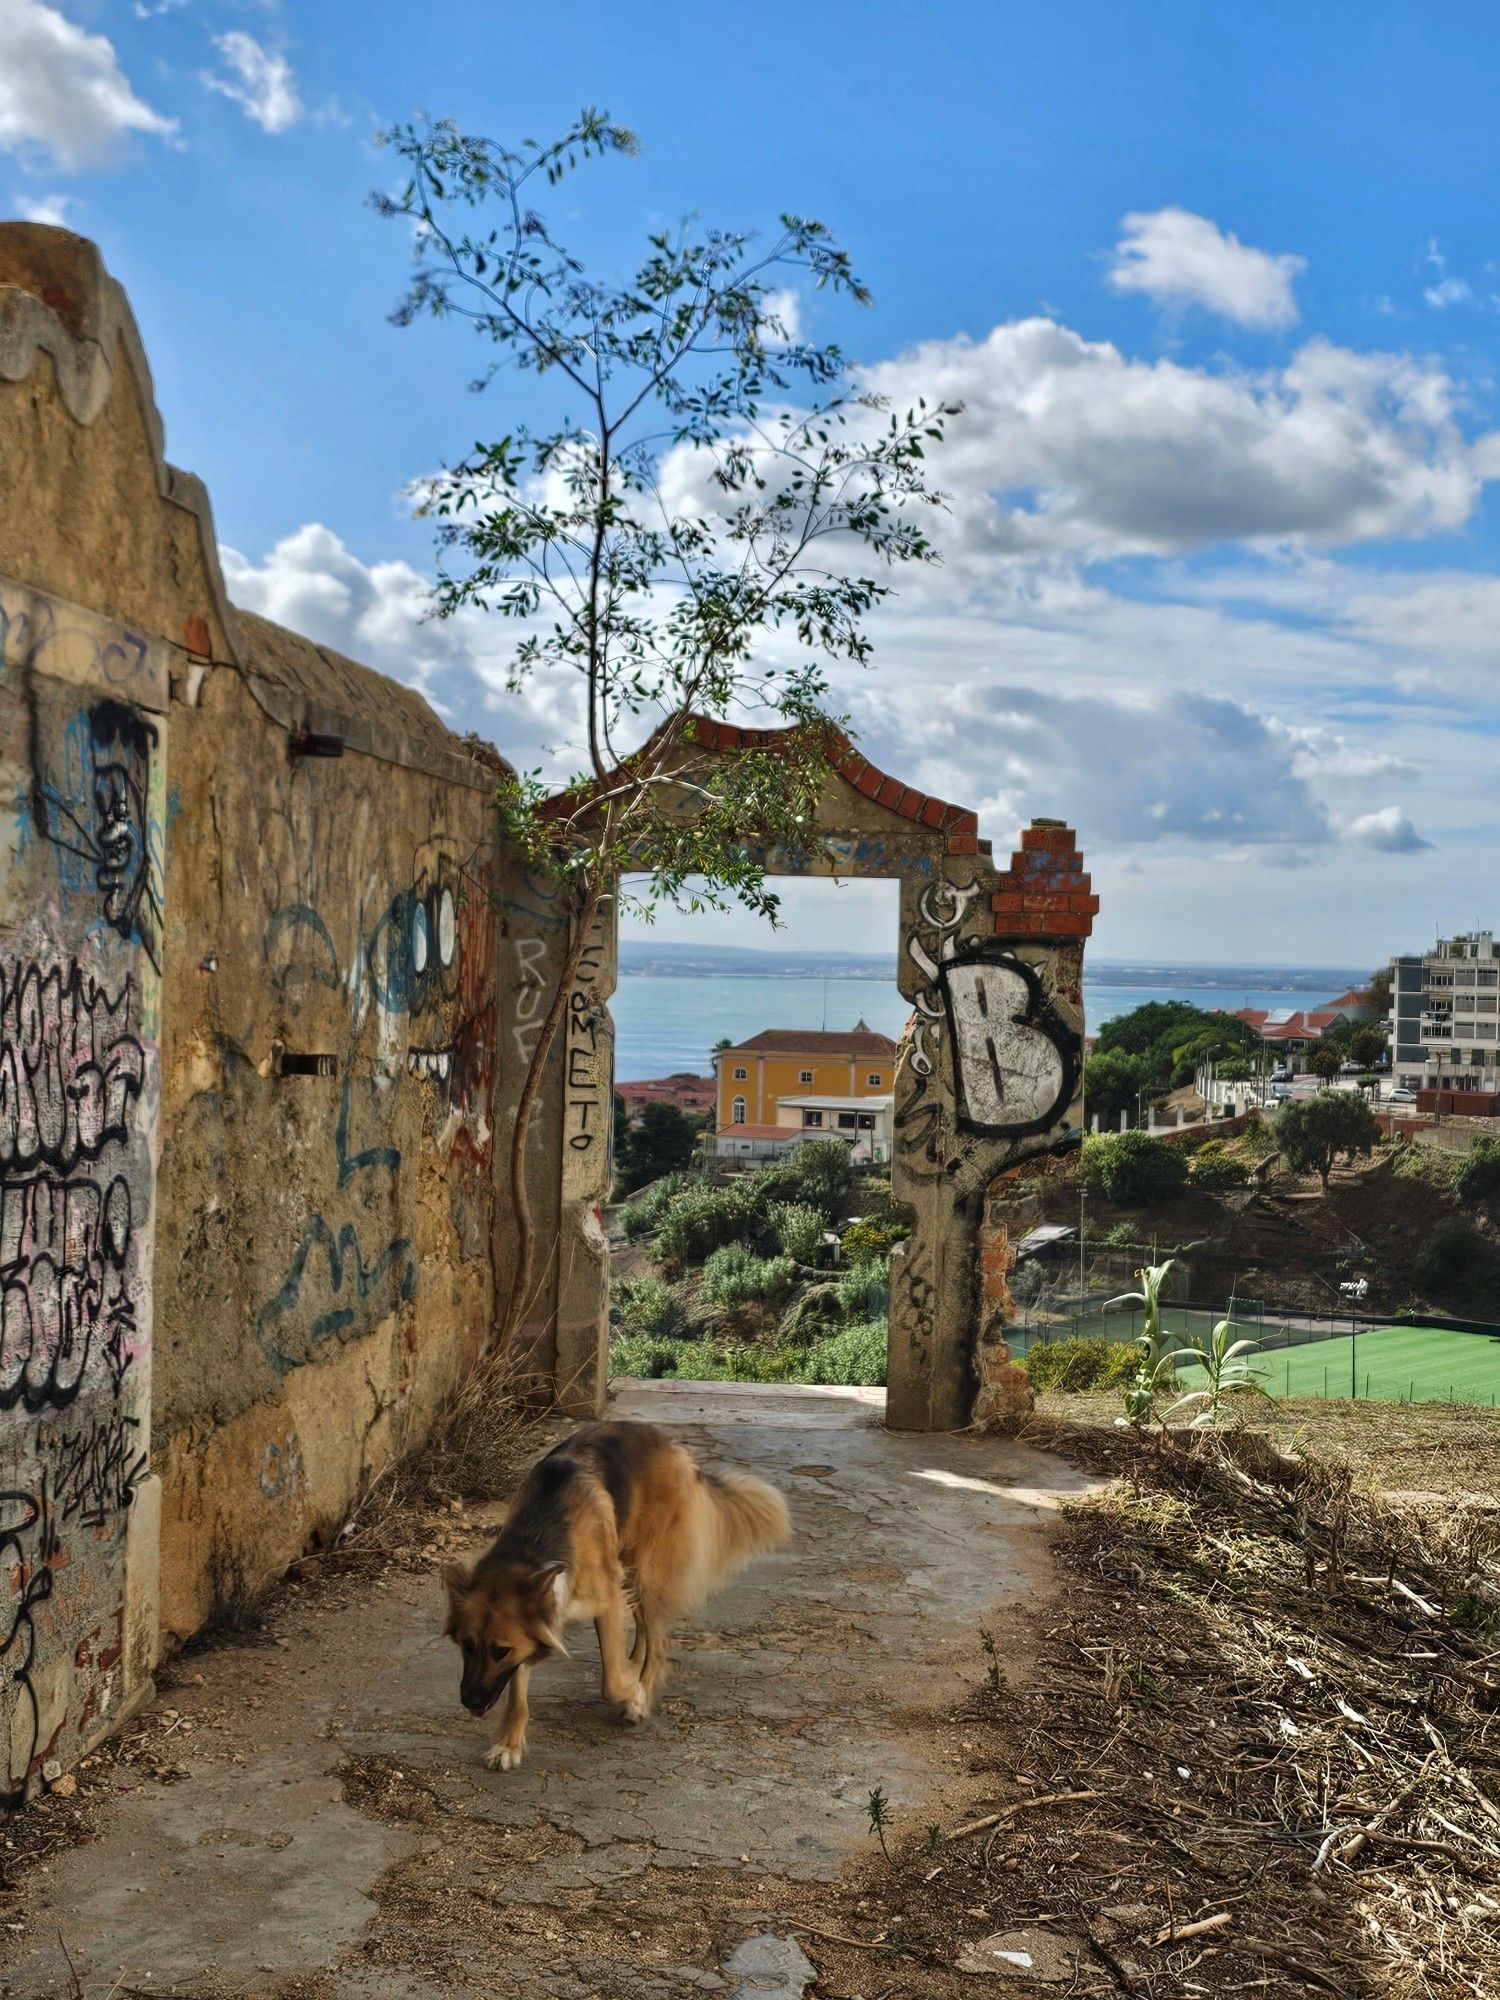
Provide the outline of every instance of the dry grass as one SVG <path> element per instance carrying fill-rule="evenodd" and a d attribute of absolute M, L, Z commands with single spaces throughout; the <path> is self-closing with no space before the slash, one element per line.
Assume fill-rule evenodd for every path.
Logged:
<path fill-rule="evenodd" d="M 1500 1418 L 1488 1407 L 1434 1403 L 1401 1404 L 1378 1401 L 1328 1401 L 1301 1397 L 1256 1402 L 1252 1421 L 1287 1453 L 1299 1454 L 1307 1447 L 1324 1456 L 1333 1453 L 1353 1468 L 1358 1484 L 1378 1492 L 1484 1498 L 1500 1496 Z M 1110 1428 L 1122 1409 L 1119 1391 L 1042 1395 L 1038 1401 L 1039 1416 Z"/>
<path fill-rule="evenodd" d="M 963 1717 L 981 1784 L 963 1826 L 903 1832 L 892 1870 L 873 1862 L 854 1911 L 830 1904 L 822 1941 L 809 1940 L 827 1994 L 954 1995 L 975 1989 L 951 1970 L 958 1952 L 993 1931 L 1044 1930 L 1072 1960 L 1074 1994 L 1386 1995 L 1395 2000 L 1494 1995 L 1500 1988 L 1500 1526 L 1491 1508 L 1396 1509 L 1360 1489 L 1349 1465 L 1288 1460 L 1265 1435 L 1169 1437 L 1159 1449 L 1113 1430 L 1043 1421 L 1032 1437 L 1116 1478 L 1116 1484 L 1069 1514 L 1058 1554 L 1067 1572 L 1067 1611 L 1045 1635 L 1040 1663 L 1023 1688 L 1006 1687 L 999 1659 L 974 1653 L 981 1677 Z M 829 1941 L 831 1931 L 856 1938 L 860 1951 Z"/>

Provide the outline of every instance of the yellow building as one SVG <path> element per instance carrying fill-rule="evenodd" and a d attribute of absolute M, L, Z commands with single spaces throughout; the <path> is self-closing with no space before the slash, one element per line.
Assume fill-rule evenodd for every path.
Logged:
<path fill-rule="evenodd" d="M 896 1045 L 889 1037 L 869 1029 L 861 1020 L 852 1031 L 764 1030 L 741 1045 L 714 1053 L 717 1086 L 717 1128 L 724 1133 L 736 1127 L 777 1128 L 780 1100 L 823 1096 L 844 1099 L 889 1096 L 894 1088 Z"/>

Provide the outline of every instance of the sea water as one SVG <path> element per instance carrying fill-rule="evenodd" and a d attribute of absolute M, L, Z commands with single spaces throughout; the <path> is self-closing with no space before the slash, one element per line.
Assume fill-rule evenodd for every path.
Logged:
<path fill-rule="evenodd" d="M 643 1081 L 685 1071 L 708 1075 L 715 1043 L 725 1037 L 737 1044 L 765 1029 L 850 1030 L 862 1019 L 867 1027 L 898 1040 L 911 1009 L 892 981 L 862 978 L 695 974 L 691 977 L 626 972 L 609 1004 L 616 1026 L 616 1078 Z M 1107 1020 L 1151 1001 L 1185 1001 L 1205 1010 L 1304 1008 L 1320 1006 L 1350 982 L 1332 974 L 1326 991 L 1201 984 L 1202 972 L 1185 966 L 1182 985 L 1110 984 L 1085 977 L 1086 1031 L 1094 1034 Z"/>

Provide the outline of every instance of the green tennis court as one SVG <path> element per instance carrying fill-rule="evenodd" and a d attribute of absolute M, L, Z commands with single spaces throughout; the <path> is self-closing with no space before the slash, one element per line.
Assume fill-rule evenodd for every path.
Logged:
<path fill-rule="evenodd" d="M 1254 1371 L 1272 1394 L 1286 1396 L 1458 1402 L 1495 1404 L 1500 1401 L 1500 1339 L 1436 1328 L 1383 1327 L 1290 1347 L 1264 1350 L 1253 1359 Z M 1183 1376 L 1202 1375 L 1199 1369 L 1182 1369 Z"/>

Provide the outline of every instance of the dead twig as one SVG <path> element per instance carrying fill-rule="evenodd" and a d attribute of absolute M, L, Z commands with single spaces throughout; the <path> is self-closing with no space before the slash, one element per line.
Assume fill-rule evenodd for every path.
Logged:
<path fill-rule="evenodd" d="M 1082 1790 L 1070 1792 L 1056 1793 L 1024 1799 L 1001 1811 L 981 1817 L 958 1827 L 944 1838 L 950 1840 L 959 1839 L 1000 1826 L 1016 1814 L 1045 1806 L 1098 1799 L 1107 1795 L 1099 1790 Z"/>

